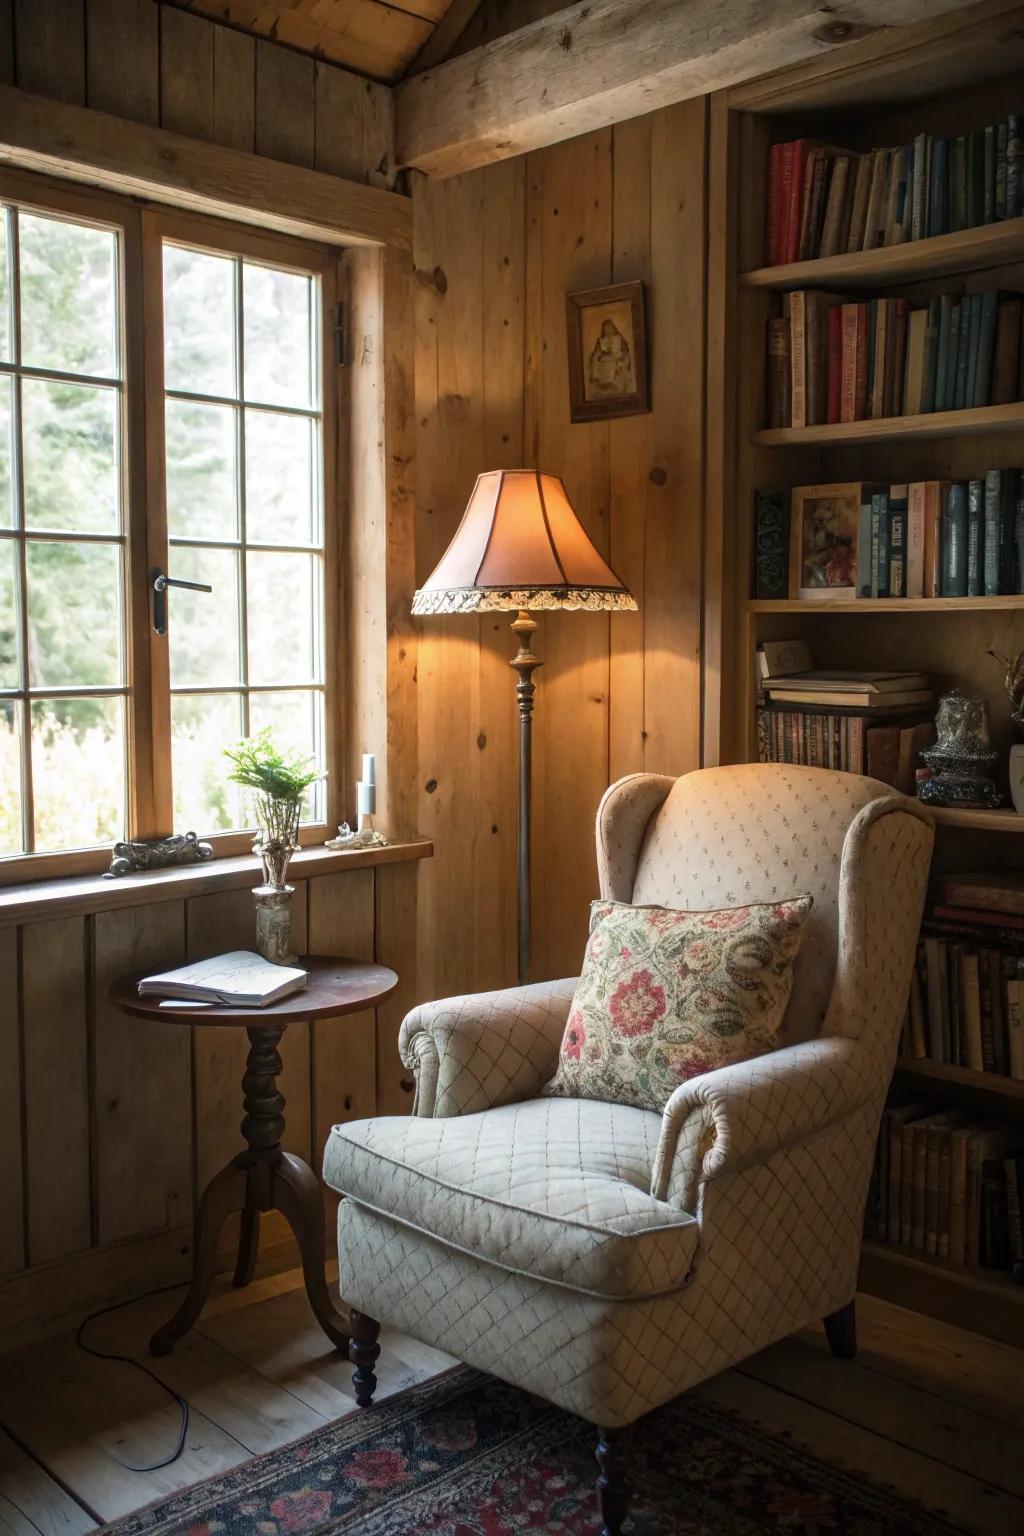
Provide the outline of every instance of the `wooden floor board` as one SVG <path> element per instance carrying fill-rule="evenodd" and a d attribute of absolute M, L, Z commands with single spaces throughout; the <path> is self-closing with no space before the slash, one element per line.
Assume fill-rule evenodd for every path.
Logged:
<path fill-rule="evenodd" d="M 143 1353 L 150 1331 L 175 1307 L 174 1293 L 144 1300 L 90 1325 L 90 1343 L 143 1357 L 161 1380 L 187 1395 L 194 1409 L 185 1456 L 173 1466 L 154 1473 L 131 1473 L 120 1462 L 153 1460 L 173 1446 L 178 1418 L 156 1385 L 126 1367 L 91 1359 L 78 1351 L 70 1335 L 5 1358 L 0 1381 L 0 1421 L 15 1439 L 0 1436 L 0 1536 L 76 1536 L 93 1528 L 93 1514 L 108 1520 L 352 1412 L 351 1365 L 329 1347 L 311 1314 L 298 1269 L 259 1279 L 243 1291 L 220 1282 L 197 1327 L 166 1360 L 152 1361 Z M 973 1536 L 1001 1536 L 1024 1527 L 1024 1414 L 1020 1393 L 1024 1355 L 869 1297 L 858 1300 L 861 1350 L 855 1362 L 833 1361 L 818 1330 L 807 1330 L 696 1389 L 697 1393 L 830 1463 L 937 1511 Z M 382 1331 L 378 1398 L 447 1368 L 449 1357 L 386 1328 Z"/>

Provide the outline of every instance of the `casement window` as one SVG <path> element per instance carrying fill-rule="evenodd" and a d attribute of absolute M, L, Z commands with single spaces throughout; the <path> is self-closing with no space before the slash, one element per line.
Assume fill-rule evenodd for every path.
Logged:
<path fill-rule="evenodd" d="M 249 848 L 247 807 L 228 780 L 223 748 L 269 724 L 278 740 L 330 767 L 334 746 L 337 557 L 332 509 L 335 429 L 334 359 L 327 355 L 325 316 L 333 316 L 336 253 L 204 219 L 181 216 L 6 173 L 0 187 L 0 880 L 102 869 L 114 840 L 194 830 L 228 853 Z M 303 841 L 321 838 L 328 821 L 329 779 L 307 798 Z"/>

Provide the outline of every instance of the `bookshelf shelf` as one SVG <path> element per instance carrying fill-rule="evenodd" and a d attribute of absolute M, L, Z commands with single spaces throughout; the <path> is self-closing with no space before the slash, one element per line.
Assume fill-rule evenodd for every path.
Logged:
<path fill-rule="evenodd" d="M 896 1064 L 896 1070 L 905 1076 L 939 1081 L 989 1092 L 1003 1098 L 1024 1103 L 1024 1081 L 991 1072 L 979 1072 L 957 1065 L 912 1057 L 899 1057 Z"/>
<path fill-rule="evenodd" d="M 978 1327 L 981 1316 L 985 1319 L 981 1330 L 989 1337 L 1019 1346 L 1024 1326 L 1024 1285 L 1017 1284 L 1007 1273 L 956 1266 L 912 1249 L 868 1239 L 863 1242 L 859 1289 L 963 1327 Z"/>
<path fill-rule="evenodd" d="M 904 598 L 832 600 L 766 599 L 750 599 L 747 603 L 748 613 L 811 614 L 827 614 L 944 613 L 988 611 L 1024 611 L 1024 595 L 1017 594 L 991 597 L 957 598 Z"/>
<path fill-rule="evenodd" d="M 978 809 L 933 807 L 932 811 L 937 824 L 941 826 L 1008 833 L 1024 833 L 1024 817 L 1011 808 L 999 809 Z"/>
<path fill-rule="evenodd" d="M 898 245 L 770 267 L 761 267 L 740 273 L 739 282 L 746 287 L 780 290 L 808 287 L 852 288 L 884 286 L 977 270 L 1024 259 L 1024 217 Z"/>
<path fill-rule="evenodd" d="M 1024 401 L 1004 405 L 970 408 L 905 417 L 896 416 L 842 423 L 758 430 L 753 435 L 753 442 L 760 447 L 780 447 L 872 444 L 944 437 L 948 438 L 1003 431 L 1024 430 Z"/>

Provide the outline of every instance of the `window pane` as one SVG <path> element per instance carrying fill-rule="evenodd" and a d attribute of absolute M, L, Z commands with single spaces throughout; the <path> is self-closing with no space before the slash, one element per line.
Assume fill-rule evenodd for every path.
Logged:
<path fill-rule="evenodd" d="M 244 365 L 244 392 L 246 400 L 306 407 L 313 403 L 312 381 L 314 350 L 311 344 L 312 279 L 301 275 L 277 271 L 266 267 L 243 263 Z"/>
<path fill-rule="evenodd" d="M 19 217 L 20 302 L 21 314 L 21 361 L 25 365 L 63 372 L 91 374 L 109 378 L 117 376 L 117 320 L 116 235 L 111 231 L 99 230 L 37 214 L 22 212 Z"/>
<path fill-rule="evenodd" d="M 12 540 L 1 540 L 0 545 L 0 688 L 14 688 L 20 686 L 18 661 L 19 643 L 19 632 L 16 593 L 17 544 Z"/>
<path fill-rule="evenodd" d="M 249 676 L 251 684 L 318 681 L 320 644 L 314 633 L 314 622 L 318 623 L 319 603 L 316 599 L 314 581 L 320 582 L 320 562 L 317 556 L 252 552 L 247 557 L 247 608 Z"/>
<path fill-rule="evenodd" d="M 121 552 L 119 546 L 102 543 L 81 543 L 33 540 L 27 544 L 29 683 L 34 687 L 117 686 L 123 681 Z"/>
<path fill-rule="evenodd" d="M 31 705 L 32 737 L 32 768 L 36 849 L 40 851 L 85 847 L 112 842 L 125 834 L 125 738 L 123 701 L 119 698 L 36 700 Z"/>
<path fill-rule="evenodd" d="M 6 377 L 0 379 L 0 527 L 14 526 L 13 484 L 12 473 L 12 441 L 11 437 L 12 421 L 13 379 Z"/>
<path fill-rule="evenodd" d="M 0 701 L 0 856 L 17 853 L 23 850 L 22 815 L 22 776 L 20 723 L 22 706 L 14 701 Z"/>
<path fill-rule="evenodd" d="M 224 748 L 237 742 L 243 734 L 241 695 L 177 695 L 172 698 L 172 763 L 174 790 L 174 823 L 176 831 L 195 831 L 201 836 L 212 832 L 245 826 L 247 819 L 240 788 L 228 782 L 229 764 L 223 754 Z"/>
<path fill-rule="evenodd" d="M 164 317 L 165 385 L 169 389 L 229 397 L 236 396 L 234 272 L 234 260 L 169 245 L 164 245 Z"/>
<path fill-rule="evenodd" d="M 173 536 L 232 540 L 238 537 L 236 466 L 236 409 L 168 398 L 166 402 L 166 483 L 168 532 Z"/>
<path fill-rule="evenodd" d="M 0 361 L 12 361 L 11 339 L 10 286 L 9 225 L 9 217 L 6 209 L 0 204 Z"/>
<path fill-rule="evenodd" d="M 214 588 L 211 594 L 173 588 L 169 591 L 169 624 L 171 679 L 173 686 L 221 686 L 240 682 L 241 677 L 240 646 L 238 555 L 231 551 L 173 546 L 170 553 L 170 574 L 179 579 L 208 583 Z"/>
<path fill-rule="evenodd" d="M 119 530 L 119 480 L 116 421 L 118 399 L 112 389 L 26 379 L 22 380 L 24 484 L 26 526 L 32 528 L 73 529 L 84 532 L 114 532 Z"/>
<path fill-rule="evenodd" d="M 315 760 L 319 766 L 324 767 L 322 715 L 322 695 L 312 691 L 289 691 L 267 693 L 253 692 L 250 697 L 250 730 L 253 735 L 268 726 L 273 729 L 275 743 L 284 750 Z M 311 787 L 305 798 L 302 815 L 304 821 L 319 820 L 323 817 L 323 787 L 321 783 Z"/>
<path fill-rule="evenodd" d="M 247 539 L 259 543 L 311 544 L 319 541 L 315 503 L 314 442 L 315 424 L 307 418 L 250 410 L 245 412 L 246 476 L 246 517 Z"/>

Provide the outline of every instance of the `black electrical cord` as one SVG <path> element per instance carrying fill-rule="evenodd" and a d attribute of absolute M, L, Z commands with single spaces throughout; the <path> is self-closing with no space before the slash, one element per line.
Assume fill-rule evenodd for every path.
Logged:
<path fill-rule="evenodd" d="M 90 1313 L 80 1324 L 75 1334 L 76 1343 L 84 1352 L 96 1358 L 128 1365 L 142 1372 L 160 1387 L 177 1404 L 180 1414 L 180 1426 L 174 1451 L 163 1459 L 149 1464 L 137 1465 L 115 1458 L 123 1468 L 134 1472 L 150 1472 L 162 1469 L 174 1463 L 183 1454 L 189 1425 L 190 1409 L 188 1401 L 176 1391 L 165 1384 L 147 1365 L 131 1356 L 102 1350 L 85 1342 L 83 1336 L 87 1327 L 99 1318 L 135 1304 L 140 1301 L 182 1288 L 180 1283 L 158 1287 L 135 1296 L 126 1301 L 107 1306 Z"/>

